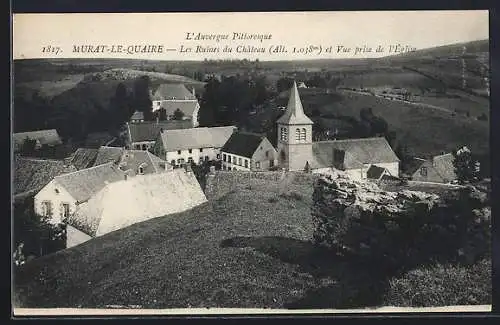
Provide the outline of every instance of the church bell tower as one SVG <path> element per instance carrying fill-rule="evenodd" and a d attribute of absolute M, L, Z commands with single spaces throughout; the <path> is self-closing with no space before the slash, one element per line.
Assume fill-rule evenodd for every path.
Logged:
<path fill-rule="evenodd" d="M 313 122 L 305 115 L 298 91 L 296 82 L 294 81 L 285 113 L 277 120 L 277 144 L 279 165 L 289 171 L 305 171 L 306 165 L 310 166 L 313 157 L 312 150 L 312 128 Z"/>

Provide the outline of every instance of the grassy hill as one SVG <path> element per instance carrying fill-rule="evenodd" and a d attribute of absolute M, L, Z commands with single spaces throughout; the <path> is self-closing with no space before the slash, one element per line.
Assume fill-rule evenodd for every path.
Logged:
<path fill-rule="evenodd" d="M 312 202 L 312 182 L 297 178 L 287 182 L 286 190 L 280 184 L 264 179 L 247 179 L 243 177 L 227 194 L 186 212 L 142 222 L 63 251 L 34 260 L 23 266 L 15 275 L 16 307 L 76 307 L 137 306 L 145 308 L 227 307 L 246 308 L 350 308 L 387 305 L 385 298 L 398 277 L 378 268 L 371 262 L 338 256 L 315 247 L 311 242 L 313 229 L 310 213 Z M 488 287 L 488 277 L 483 274 L 489 264 L 486 260 L 486 267 L 469 279 Z M 460 269 L 466 278 L 471 272 Z M 392 303 L 398 305 L 392 294 Z"/>

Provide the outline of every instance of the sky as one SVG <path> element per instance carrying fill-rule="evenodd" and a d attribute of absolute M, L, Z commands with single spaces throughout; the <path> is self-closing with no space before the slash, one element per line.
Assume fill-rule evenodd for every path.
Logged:
<path fill-rule="evenodd" d="M 341 58 L 366 58 L 396 54 L 392 46 L 399 45 L 399 51 L 406 51 L 489 38 L 489 16 L 486 10 L 464 11 L 367 11 L 228 13 L 131 13 L 13 14 L 13 58 L 116 58 L 170 60 L 237 59 L 279 60 Z M 226 40 L 201 40 L 187 39 L 189 34 L 191 39 L 199 33 L 206 35 L 228 35 Z M 233 40 L 233 32 L 260 35 L 264 40 Z M 98 53 L 81 53 L 82 46 L 89 45 L 98 49 Z M 257 48 L 259 52 L 241 52 L 249 47 Z M 156 47 L 156 52 L 149 53 L 143 52 L 145 44 L 150 52 Z M 208 47 L 219 52 L 201 52 Z M 231 52 L 224 51 L 224 48 L 232 48 Z M 157 51 L 162 45 L 163 53 Z M 80 54 L 74 51 L 80 48 Z"/>

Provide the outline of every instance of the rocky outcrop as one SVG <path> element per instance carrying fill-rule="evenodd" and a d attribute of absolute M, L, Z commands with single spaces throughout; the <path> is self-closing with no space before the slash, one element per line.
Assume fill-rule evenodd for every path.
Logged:
<path fill-rule="evenodd" d="M 424 192 L 405 190 L 397 192 L 382 191 L 375 183 L 354 181 L 345 174 L 339 172 L 333 175 L 323 176 L 315 181 L 313 199 L 312 216 L 315 228 L 314 237 L 316 244 L 357 254 L 374 256 L 388 256 L 394 259 L 444 255 L 465 256 L 470 259 L 485 253 L 489 248 L 490 215 L 487 196 L 473 187 L 455 189 L 451 188 L 447 195 L 438 195 Z"/>

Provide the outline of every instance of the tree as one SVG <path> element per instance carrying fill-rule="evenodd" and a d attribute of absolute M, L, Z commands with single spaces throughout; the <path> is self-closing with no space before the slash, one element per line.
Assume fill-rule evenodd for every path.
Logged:
<path fill-rule="evenodd" d="M 174 115 L 173 119 L 176 120 L 182 120 L 184 116 L 184 113 L 178 108 L 174 111 L 173 115 Z"/>
<path fill-rule="evenodd" d="M 14 227 L 13 231 L 14 243 L 14 247 L 19 248 L 16 253 L 16 257 L 20 263 L 29 255 L 37 257 L 58 251 L 65 248 L 66 234 L 66 229 L 65 224 L 60 224 L 56 225 L 49 222 L 49 218 L 37 215 L 34 211 L 32 196 L 22 201 L 14 203 Z"/>
<path fill-rule="evenodd" d="M 133 105 L 131 105 L 131 99 L 129 95 L 126 87 L 123 83 L 119 83 L 116 88 L 114 96 L 111 98 L 110 105 L 111 116 L 110 117 L 113 126 L 118 127 L 129 120 L 134 111 Z"/>
<path fill-rule="evenodd" d="M 278 93 L 288 90 L 293 86 L 293 82 L 294 80 L 290 78 L 280 78 L 277 82 L 276 86 Z"/>
<path fill-rule="evenodd" d="M 135 109 L 144 113 L 144 120 L 152 120 L 153 116 L 152 109 L 152 103 L 149 92 L 151 85 L 151 81 L 149 76 L 145 75 L 138 78 L 134 81 L 134 90 L 133 105 Z"/>
<path fill-rule="evenodd" d="M 453 152 L 454 159 L 453 161 L 453 165 L 455 169 L 455 173 L 457 177 L 458 183 L 463 184 L 473 182 L 479 180 L 480 176 L 480 169 L 479 162 L 473 158 L 471 151 L 465 146 L 464 146 Z"/>

